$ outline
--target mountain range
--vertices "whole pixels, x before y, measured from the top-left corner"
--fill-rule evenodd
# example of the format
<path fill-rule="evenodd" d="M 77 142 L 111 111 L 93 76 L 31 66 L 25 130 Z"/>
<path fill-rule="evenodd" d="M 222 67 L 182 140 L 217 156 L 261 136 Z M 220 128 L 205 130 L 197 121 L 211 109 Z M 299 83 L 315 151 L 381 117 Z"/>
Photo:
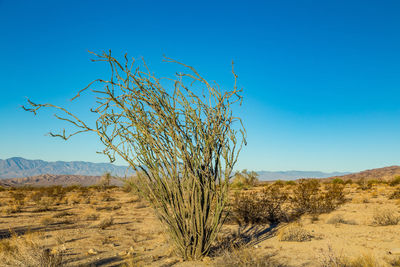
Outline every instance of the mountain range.
<path fill-rule="evenodd" d="M 64 162 L 64 161 L 49 162 L 41 160 L 30 160 L 19 157 L 15 157 L 3 160 L 0 159 L 0 178 L 16 178 L 34 176 L 46 174 L 59 175 L 73 175 L 96 176 L 100 176 L 109 171 L 113 176 L 124 177 L 133 174 L 133 171 L 124 166 L 119 166 L 109 163 L 95 163 L 79 161 Z"/>
<path fill-rule="evenodd" d="M 317 171 L 297 171 L 294 170 L 290 171 L 260 171 L 256 173 L 259 175 L 258 179 L 263 181 L 276 180 L 293 180 L 303 178 L 326 178 L 334 176 L 341 176 L 349 174 L 349 172 L 336 172 L 328 173 Z"/>
<path fill-rule="evenodd" d="M 3 160 L 0 159 L 0 178 L 4 179 L 9 178 L 16 178 L 38 176 L 47 174 L 54 175 L 72 175 L 95 176 L 100 176 L 108 171 L 114 176 L 123 177 L 133 174 L 133 171 L 128 169 L 126 166 L 119 166 L 109 163 L 95 163 L 79 161 L 64 162 L 64 161 L 49 162 L 41 160 L 30 160 L 19 157 L 15 157 Z M 348 174 L 339 172 L 329 173 L 314 171 L 259 171 L 258 174 L 260 180 L 291 180 L 301 178 L 323 178 Z"/>

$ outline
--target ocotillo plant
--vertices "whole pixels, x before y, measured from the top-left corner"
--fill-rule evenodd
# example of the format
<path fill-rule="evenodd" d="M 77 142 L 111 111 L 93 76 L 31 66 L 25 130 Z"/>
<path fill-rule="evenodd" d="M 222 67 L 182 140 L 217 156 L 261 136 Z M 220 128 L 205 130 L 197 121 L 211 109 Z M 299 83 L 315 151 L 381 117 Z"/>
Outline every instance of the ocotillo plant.
<path fill-rule="evenodd" d="M 97 120 L 91 123 L 83 121 L 76 115 L 62 107 L 51 104 L 37 104 L 28 99 L 30 106 L 23 108 L 36 114 L 40 108 L 55 108 L 64 115 L 55 115 L 58 119 L 66 121 L 78 129 L 67 134 L 65 130 L 60 133 L 50 133 L 51 136 L 67 139 L 79 133 L 88 132 L 96 132 L 105 147 L 103 151 L 113 162 L 117 154 L 128 162 L 138 175 L 138 189 L 154 208 L 159 218 L 165 225 L 183 259 L 200 259 L 208 253 L 224 221 L 224 208 L 226 208 L 229 179 L 241 148 L 245 141 L 245 133 L 240 119 L 233 116 L 232 105 L 241 103 L 241 91 L 236 84 L 237 77 L 232 67 L 234 82 L 233 89 L 229 91 L 222 91 L 217 83 L 208 83 L 194 68 L 168 58 L 163 61 L 177 64 L 189 73 L 177 73 L 173 79 L 159 79 L 153 75 L 143 60 L 144 71 L 125 55 L 122 64 L 109 53 L 94 54 L 96 58 L 92 61 L 104 61 L 111 67 L 111 79 L 96 79 L 79 92 L 72 100 L 78 98 L 81 93 L 90 89 L 97 99 L 97 105 L 90 110 L 97 115 Z M 196 95 L 195 91 L 204 92 Z"/>

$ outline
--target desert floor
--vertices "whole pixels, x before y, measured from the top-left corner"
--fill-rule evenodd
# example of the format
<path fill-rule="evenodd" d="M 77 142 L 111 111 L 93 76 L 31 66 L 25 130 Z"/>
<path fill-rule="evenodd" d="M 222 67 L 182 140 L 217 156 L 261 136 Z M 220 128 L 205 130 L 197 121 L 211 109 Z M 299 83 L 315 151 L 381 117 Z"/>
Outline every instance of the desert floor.
<path fill-rule="evenodd" d="M 220 240 L 240 232 L 240 238 L 245 238 L 246 247 L 229 252 L 219 251 L 199 262 L 182 262 L 174 252 L 173 245 L 165 234 L 163 228 L 150 207 L 136 195 L 124 191 L 120 188 L 114 188 L 101 191 L 90 189 L 86 192 L 70 191 L 61 199 L 51 200 L 43 198 L 35 202 L 34 193 L 28 191 L 17 197 L 10 191 L 0 191 L 0 250 L 7 250 L 5 243 L 25 238 L 34 239 L 39 243 L 55 251 L 62 251 L 64 263 L 68 266 L 177 266 L 227 266 L 234 257 L 245 266 L 251 266 L 252 258 L 263 258 L 267 261 L 271 261 L 271 266 L 336 266 L 335 261 L 342 258 L 352 259 L 375 264 L 366 266 L 399 266 L 400 258 L 400 225 L 378 225 L 374 219 L 378 215 L 398 216 L 400 204 L 399 200 L 388 198 L 396 188 L 385 185 L 374 185 L 371 189 L 361 190 L 354 184 L 348 184 L 345 189 L 347 202 L 333 212 L 316 216 L 304 215 L 297 222 L 283 223 L 276 226 L 264 225 L 244 226 L 240 227 L 234 223 L 228 223 L 223 228 Z M 289 229 L 302 230 L 307 237 L 304 242 L 292 241 L 280 241 L 283 232 Z"/>

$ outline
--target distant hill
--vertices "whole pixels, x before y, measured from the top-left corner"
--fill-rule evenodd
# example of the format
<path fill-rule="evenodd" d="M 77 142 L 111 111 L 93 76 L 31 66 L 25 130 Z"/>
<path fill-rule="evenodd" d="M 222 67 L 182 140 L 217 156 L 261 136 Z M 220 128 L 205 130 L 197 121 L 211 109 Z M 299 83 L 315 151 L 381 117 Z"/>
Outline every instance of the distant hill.
<path fill-rule="evenodd" d="M 331 179 L 340 178 L 344 180 L 350 179 L 354 181 L 362 179 L 369 180 L 375 179 L 379 180 L 383 180 L 387 181 L 392 179 L 396 176 L 400 176 L 400 166 L 391 166 L 387 167 L 379 168 L 367 170 L 356 173 L 349 174 L 340 176 L 335 176 L 328 178 Z"/>
<path fill-rule="evenodd" d="M 316 171 L 260 171 L 258 172 L 257 172 L 259 176 L 259 180 L 263 181 L 280 180 L 294 180 L 302 178 L 325 178 L 335 176 L 340 176 L 345 175 L 350 173 L 348 172 L 336 172 L 328 173 Z"/>
<path fill-rule="evenodd" d="M 4 160 L 0 160 L 0 178 L 14 178 L 34 176 L 45 174 L 62 175 L 75 175 L 96 176 L 100 176 L 108 171 L 114 176 L 124 177 L 126 175 L 127 167 L 123 166 L 118 166 L 108 163 L 95 163 L 79 161 L 65 162 L 63 161 L 49 162 L 41 160 L 30 160 L 19 157 L 15 157 Z M 133 170 L 129 170 L 128 175 L 132 174 Z"/>
<path fill-rule="evenodd" d="M 46 174 L 42 175 L 21 178 L 1 179 L 0 182 L 0 186 L 25 186 L 29 185 L 34 186 L 44 186 L 63 185 L 61 186 L 78 185 L 87 186 L 99 184 L 101 176 L 94 176 L 72 175 L 63 175 Z M 111 178 L 111 184 L 120 186 L 124 183 L 116 178 Z"/>

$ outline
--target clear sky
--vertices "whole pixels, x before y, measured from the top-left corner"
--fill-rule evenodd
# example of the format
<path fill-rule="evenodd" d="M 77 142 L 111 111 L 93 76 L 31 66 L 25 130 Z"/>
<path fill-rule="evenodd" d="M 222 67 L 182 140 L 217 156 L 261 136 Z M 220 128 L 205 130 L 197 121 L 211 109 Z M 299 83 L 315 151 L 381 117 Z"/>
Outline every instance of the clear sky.
<path fill-rule="evenodd" d="M 111 49 L 118 54 L 127 53 L 134 57 L 144 57 L 154 72 L 162 74 L 174 72 L 170 65 L 162 62 L 163 54 L 195 67 L 209 80 L 217 80 L 226 88 L 232 85 L 230 62 L 234 59 L 240 86 L 244 88 L 244 106 L 236 111 L 244 121 L 248 136 L 248 146 L 243 150 L 237 168 L 255 170 L 297 170 L 354 171 L 400 164 L 400 1 L 335 0 L 329 1 L 157 1 L 60 1 L 28 1 L 0 0 L 0 159 L 19 156 L 31 159 L 106 162 L 107 157 L 94 153 L 101 148 L 95 135 L 78 136 L 67 142 L 44 135 L 50 130 L 59 128 L 64 125 L 52 117 L 52 112 L 42 112 L 36 117 L 20 108 L 28 97 L 37 102 L 50 102 L 70 107 L 69 99 L 94 78 L 104 77 L 107 67 L 90 61 L 89 49 L 96 52 Z M 88 110 L 91 101 L 83 99 L 71 107 L 78 112 Z"/>

